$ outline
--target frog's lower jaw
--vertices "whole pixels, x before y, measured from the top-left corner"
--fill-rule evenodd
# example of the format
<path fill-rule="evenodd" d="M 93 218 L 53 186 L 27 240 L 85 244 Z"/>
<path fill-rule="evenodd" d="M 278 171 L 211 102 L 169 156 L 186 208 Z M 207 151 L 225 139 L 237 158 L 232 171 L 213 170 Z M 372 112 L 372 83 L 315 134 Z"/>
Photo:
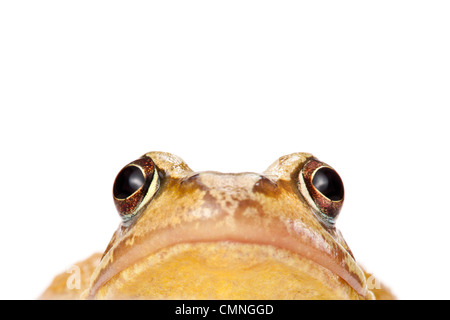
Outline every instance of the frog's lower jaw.
<path fill-rule="evenodd" d="M 318 264 L 284 249 L 280 249 L 269 245 L 248 244 L 225 241 L 220 242 L 179 244 L 163 249 L 116 274 L 97 293 L 95 298 L 104 299 L 130 298 L 135 299 L 358 299 L 362 298 L 356 291 L 338 276 Z"/>
<path fill-rule="evenodd" d="M 223 299 L 246 298 L 250 299 L 261 298 L 303 298 L 322 297 L 342 299 L 347 298 L 371 298 L 371 293 L 367 289 L 366 280 L 363 272 L 349 253 L 338 244 L 324 240 L 324 235 L 313 233 L 307 228 L 273 219 L 259 219 L 241 217 L 233 220 L 218 219 L 183 224 L 179 226 L 126 237 L 106 253 L 99 266 L 94 272 L 86 298 L 194 298 Z"/>

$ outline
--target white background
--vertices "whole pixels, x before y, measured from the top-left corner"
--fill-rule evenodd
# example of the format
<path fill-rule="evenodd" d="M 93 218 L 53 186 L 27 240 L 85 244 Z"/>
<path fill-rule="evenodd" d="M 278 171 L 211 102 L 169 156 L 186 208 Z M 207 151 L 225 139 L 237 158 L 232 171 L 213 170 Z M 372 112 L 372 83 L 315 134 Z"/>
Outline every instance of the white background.
<path fill-rule="evenodd" d="M 280 156 L 297 151 L 309 152 L 333 166 L 340 174 L 346 186 L 346 202 L 337 224 L 359 261 L 376 274 L 402 299 L 449 299 L 449 180 L 450 36 L 450 4 L 444 1 L 88 1 L 2 1 L 0 5 L 0 136 L 1 142 L 0 175 L 1 216 L 0 229 L 0 299 L 35 299 L 56 274 L 94 252 L 104 250 L 120 221 L 112 201 L 111 191 L 115 176 L 123 166 L 148 151 L 166 151 L 181 156 L 194 170 L 251 171 L 261 172 Z"/>

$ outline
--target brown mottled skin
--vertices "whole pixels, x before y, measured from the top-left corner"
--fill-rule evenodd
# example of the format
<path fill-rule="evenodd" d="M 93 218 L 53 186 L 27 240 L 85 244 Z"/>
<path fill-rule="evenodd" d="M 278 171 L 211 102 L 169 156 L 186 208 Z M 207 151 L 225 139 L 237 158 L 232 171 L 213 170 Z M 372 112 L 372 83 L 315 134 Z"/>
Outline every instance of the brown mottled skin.
<path fill-rule="evenodd" d="M 249 173 L 230 174 L 215 172 L 194 172 L 177 156 L 161 152 L 151 152 L 144 155 L 152 160 L 157 171 L 154 190 L 149 190 L 149 200 L 135 212 L 130 220 L 121 223 L 103 255 L 97 254 L 80 263 L 81 288 L 75 289 L 67 287 L 68 278 L 72 274 L 64 273 L 58 276 L 40 298 L 47 299 L 303 299 L 393 299 L 393 295 L 371 275 L 365 272 L 356 261 L 341 234 L 335 226 L 323 221 L 311 201 L 311 197 L 305 189 L 300 187 L 299 176 L 303 167 L 314 156 L 304 153 L 295 153 L 279 158 L 263 174 Z"/>

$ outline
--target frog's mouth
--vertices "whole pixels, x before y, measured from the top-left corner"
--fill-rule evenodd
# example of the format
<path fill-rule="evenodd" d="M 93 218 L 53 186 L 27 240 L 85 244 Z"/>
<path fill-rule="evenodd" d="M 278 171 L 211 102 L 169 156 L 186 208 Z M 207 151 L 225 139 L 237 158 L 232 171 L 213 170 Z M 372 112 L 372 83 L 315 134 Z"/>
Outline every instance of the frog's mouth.
<path fill-rule="evenodd" d="M 93 276 L 87 298 L 196 299 L 364 299 L 370 298 L 362 271 L 348 252 L 338 245 L 333 247 L 321 237 L 305 229 L 287 231 L 286 225 L 277 220 L 265 221 L 264 225 L 255 226 L 242 219 L 238 221 L 227 222 L 207 221 L 188 223 L 178 227 L 155 231 L 149 236 L 124 239 L 107 252 Z"/>

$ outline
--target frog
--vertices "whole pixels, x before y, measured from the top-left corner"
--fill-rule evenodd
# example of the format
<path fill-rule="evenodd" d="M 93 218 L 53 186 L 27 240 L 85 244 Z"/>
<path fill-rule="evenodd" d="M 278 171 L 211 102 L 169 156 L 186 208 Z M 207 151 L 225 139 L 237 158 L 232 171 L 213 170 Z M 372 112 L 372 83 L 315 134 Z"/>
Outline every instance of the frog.
<path fill-rule="evenodd" d="M 104 252 L 94 254 L 85 260 L 74 264 L 72 270 L 58 274 L 39 299 L 225 299 L 229 300 L 248 299 L 368 300 L 379 299 L 396 299 L 390 290 L 357 261 L 336 225 L 343 205 L 345 192 L 342 180 L 336 170 L 311 154 L 299 152 L 280 157 L 263 172 L 224 173 L 216 171 L 194 171 L 178 156 L 164 152 L 149 152 L 128 164 L 119 171 L 113 185 L 113 200 L 121 220 Z"/>

